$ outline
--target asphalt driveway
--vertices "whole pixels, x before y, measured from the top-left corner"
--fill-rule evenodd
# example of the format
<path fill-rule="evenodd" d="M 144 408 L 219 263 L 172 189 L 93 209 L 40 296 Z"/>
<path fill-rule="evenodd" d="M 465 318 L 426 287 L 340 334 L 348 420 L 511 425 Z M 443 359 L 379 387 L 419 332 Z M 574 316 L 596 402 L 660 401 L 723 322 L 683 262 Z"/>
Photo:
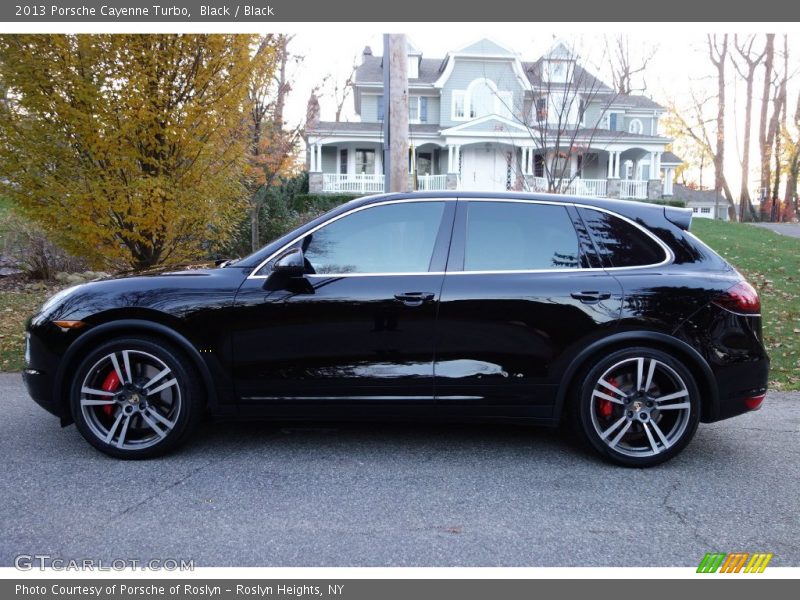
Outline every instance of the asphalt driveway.
<path fill-rule="evenodd" d="M 190 446 L 167 458 L 146 462 L 120 462 L 101 455 L 85 443 L 74 428 L 59 429 L 57 421 L 27 399 L 19 374 L 0 375 L 0 458 L 0 566 L 11 566 L 17 554 L 44 554 L 67 559 L 194 559 L 196 566 L 582 566 L 696 566 L 706 551 L 774 551 L 773 565 L 800 566 L 800 393 L 770 393 L 762 411 L 701 428 L 691 446 L 673 462 L 651 470 L 630 470 L 609 466 L 578 449 L 558 433 L 537 429 L 488 425 L 371 425 L 283 429 L 269 424 L 207 424 Z"/>

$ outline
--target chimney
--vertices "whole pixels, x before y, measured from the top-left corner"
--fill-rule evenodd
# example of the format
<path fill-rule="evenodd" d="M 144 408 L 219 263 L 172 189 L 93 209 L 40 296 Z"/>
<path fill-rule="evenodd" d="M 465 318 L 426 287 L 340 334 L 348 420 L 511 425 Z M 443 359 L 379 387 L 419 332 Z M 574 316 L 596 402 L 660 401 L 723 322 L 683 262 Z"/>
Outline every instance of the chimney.
<path fill-rule="evenodd" d="M 306 130 L 315 129 L 320 120 L 320 106 L 319 101 L 315 93 L 313 91 L 309 98 L 307 105 L 306 125 L 305 126 Z"/>
<path fill-rule="evenodd" d="M 373 54 L 372 50 L 370 46 L 365 46 L 365 47 L 362 53 L 362 64 L 367 61 L 367 57 L 371 57 Z"/>

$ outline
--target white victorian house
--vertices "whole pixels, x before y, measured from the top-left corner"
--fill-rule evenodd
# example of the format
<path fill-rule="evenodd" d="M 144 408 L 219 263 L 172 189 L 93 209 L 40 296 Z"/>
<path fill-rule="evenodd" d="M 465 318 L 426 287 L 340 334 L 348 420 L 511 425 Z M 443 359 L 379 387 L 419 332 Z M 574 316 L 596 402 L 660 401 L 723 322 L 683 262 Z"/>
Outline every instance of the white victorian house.
<path fill-rule="evenodd" d="M 659 119 L 665 109 L 645 96 L 618 94 L 583 68 L 568 46 L 560 42 L 536 62 L 527 62 L 497 42 L 485 39 L 440 58 L 426 58 L 415 48 L 408 46 L 409 92 L 410 187 L 425 190 L 464 190 L 487 191 L 514 190 L 557 191 L 582 195 L 650 199 L 672 195 L 674 172 L 682 160 L 665 149 L 672 140 L 659 134 Z M 354 81 L 354 103 L 360 122 L 328 122 L 311 119 L 306 133 L 310 192 L 371 193 L 383 191 L 383 61 L 366 47 Z"/>

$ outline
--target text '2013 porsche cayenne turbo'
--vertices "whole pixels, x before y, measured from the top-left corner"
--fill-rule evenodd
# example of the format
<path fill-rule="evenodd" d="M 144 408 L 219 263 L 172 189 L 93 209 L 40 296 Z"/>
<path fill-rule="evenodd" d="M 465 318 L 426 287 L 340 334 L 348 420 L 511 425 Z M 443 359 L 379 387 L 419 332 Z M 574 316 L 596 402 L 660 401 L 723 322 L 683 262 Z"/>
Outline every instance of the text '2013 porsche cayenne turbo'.
<path fill-rule="evenodd" d="M 586 442 L 608 460 L 627 466 L 651 466 L 675 456 L 691 441 L 699 422 L 712 422 L 759 408 L 766 393 L 769 361 L 762 343 L 759 296 L 734 268 L 687 231 L 692 217 L 689 210 L 637 202 L 542 195 L 442 193 L 378 195 L 348 202 L 244 258 L 214 269 L 180 271 L 91 282 L 56 293 L 28 323 L 25 380 L 32 398 L 67 424 L 74 422 L 87 441 L 101 451 L 120 458 L 145 458 L 165 453 L 186 439 L 205 411 L 221 417 L 290 419 L 440 419 L 503 420 L 555 425 L 568 419 Z"/>

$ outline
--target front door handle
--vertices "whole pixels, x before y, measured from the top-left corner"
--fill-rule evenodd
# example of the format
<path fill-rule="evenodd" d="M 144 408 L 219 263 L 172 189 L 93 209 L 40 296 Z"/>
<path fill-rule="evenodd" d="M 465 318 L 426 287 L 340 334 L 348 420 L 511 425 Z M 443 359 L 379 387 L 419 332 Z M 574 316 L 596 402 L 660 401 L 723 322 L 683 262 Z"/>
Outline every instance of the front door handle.
<path fill-rule="evenodd" d="M 410 307 L 420 306 L 425 302 L 431 301 L 435 297 L 435 293 L 425 292 L 407 292 L 405 293 L 399 293 L 394 295 L 395 299 Z"/>
<path fill-rule="evenodd" d="M 589 304 L 597 303 L 603 300 L 607 300 L 611 297 L 611 293 L 607 292 L 591 291 L 582 291 L 580 292 L 575 292 L 571 294 L 572 297 L 584 303 Z"/>

